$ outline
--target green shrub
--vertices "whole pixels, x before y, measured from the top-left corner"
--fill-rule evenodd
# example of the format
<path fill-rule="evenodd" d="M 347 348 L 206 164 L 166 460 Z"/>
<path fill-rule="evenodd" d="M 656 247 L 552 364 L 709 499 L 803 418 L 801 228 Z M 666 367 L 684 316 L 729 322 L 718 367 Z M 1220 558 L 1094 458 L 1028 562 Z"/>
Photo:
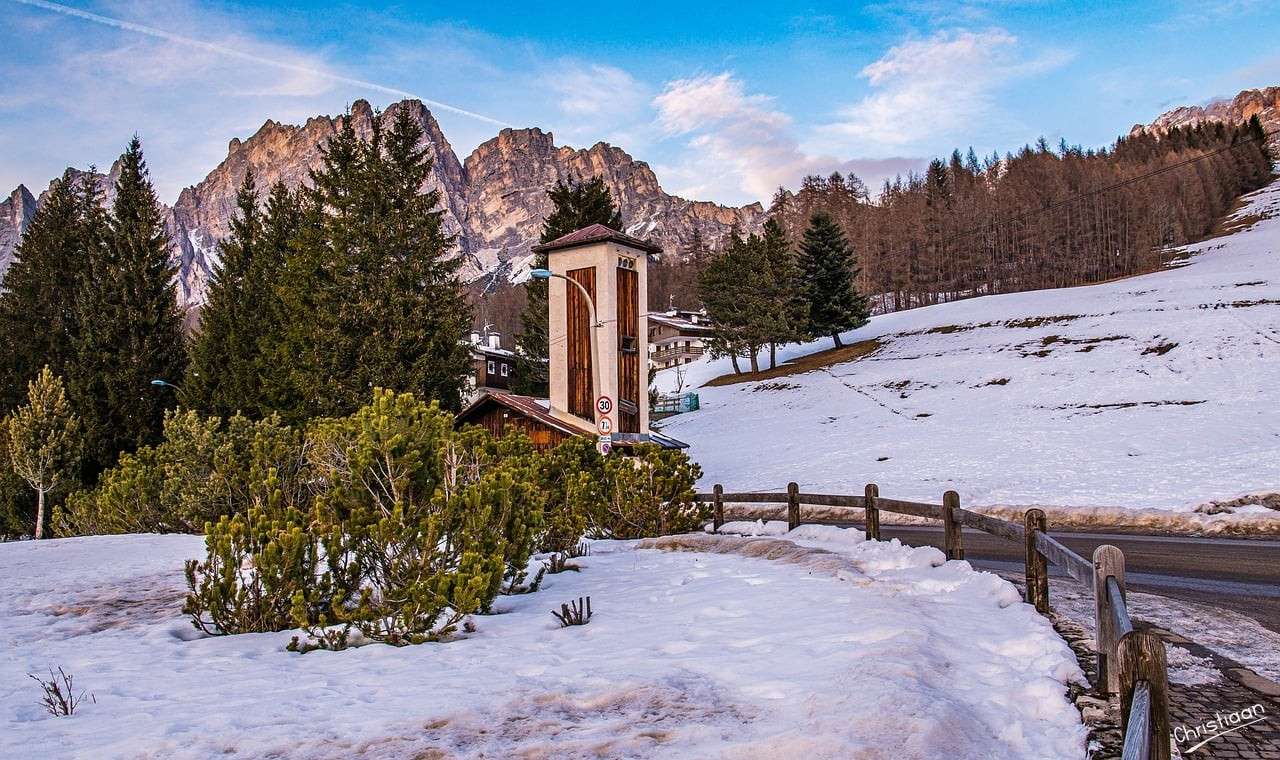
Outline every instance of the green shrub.
<path fill-rule="evenodd" d="M 378 389 L 369 404 L 347 417 L 314 421 L 306 435 L 303 498 L 310 502 L 306 520 L 285 495 L 273 468 L 261 487 L 250 477 L 248 497 L 255 505 L 247 514 L 225 518 L 207 528 L 208 560 L 188 565 L 189 596 L 186 609 L 197 628 L 216 634 L 301 627 L 307 636 L 294 638 L 290 650 L 340 649 L 360 640 L 410 645 L 451 635 L 466 616 L 486 609 L 508 579 L 513 585 L 521 580 L 541 524 L 543 500 L 537 488 L 535 451 L 522 435 L 496 440 L 481 430 L 454 431 L 453 416 L 412 396 Z"/>
<path fill-rule="evenodd" d="M 198 532 L 221 517 L 245 513 L 253 503 L 252 488 L 271 474 L 284 506 L 302 502 L 304 479 L 301 436 L 274 416 L 257 422 L 238 415 L 226 421 L 187 410 L 167 412 L 164 425 L 164 440 L 156 446 L 146 446 L 131 454 L 122 454 L 117 466 L 103 473 L 96 488 L 71 494 L 62 510 L 55 511 L 55 530 L 61 535 L 72 535 L 147 532 Z"/>
<path fill-rule="evenodd" d="M 297 511 L 290 508 L 279 514 L 278 502 L 267 507 L 252 507 L 246 513 L 223 517 L 206 529 L 207 559 L 203 564 L 193 560 L 186 563 L 186 576 L 189 589 L 184 608 L 196 628 L 208 634 L 228 634 L 282 630 L 293 627 L 294 597 L 314 585 L 318 554 L 318 542 Z"/>
<path fill-rule="evenodd" d="M 602 497 L 592 510 L 590 536 L 604 538 L 627 539 L 687 532 L 698 529 L 710 514 L 709 507 L 694 500 L 694 485 L 701 475 L 701 469 L 682 452 L 647 444 L 638 446 L 631 457 L 610 456 L 604 459 L 604 474 L 600 489 Z"/>

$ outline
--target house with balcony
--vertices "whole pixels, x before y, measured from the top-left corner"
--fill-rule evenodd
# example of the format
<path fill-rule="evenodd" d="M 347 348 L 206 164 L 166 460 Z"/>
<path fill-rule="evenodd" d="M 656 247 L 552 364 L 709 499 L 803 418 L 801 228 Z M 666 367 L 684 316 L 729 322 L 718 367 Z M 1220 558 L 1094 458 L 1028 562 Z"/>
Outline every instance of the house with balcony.
<path fill-rule="evenodd" d="M 706 350 L 705 344 L 714 329 L 704 311 L 673 309 L 662 312 L 650 312 L 648 319 L 649 365 L 657 369 L 664 369 L 691 362 L 703 356 Z"/>

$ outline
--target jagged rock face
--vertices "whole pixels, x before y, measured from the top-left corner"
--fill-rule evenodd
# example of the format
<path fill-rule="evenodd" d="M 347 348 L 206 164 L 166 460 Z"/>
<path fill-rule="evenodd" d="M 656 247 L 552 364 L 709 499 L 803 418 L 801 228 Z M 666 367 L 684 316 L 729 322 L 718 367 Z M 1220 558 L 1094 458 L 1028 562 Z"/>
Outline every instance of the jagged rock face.
<path fill-rule="evenodd" d="M 520 278 L 551 206 L 545 192 L 559 180 L 602 176 L 619 204 L 629 234 L 654 240 L 675 256 L 685 249 L 697 230 L 708 245 L 716 245 L 736 226 L 744 232 L 758 231 L 766 215 L 759 203 L 738 208 L 680 198 L 663 192 L 650 166 L 603 142 L 586 149 L 555 146 L 552 134 L 536 129 L 505 130 L 476 149 L 462 164 L 432 115 L 419 100 L 405 100 L 388 107 L 387 115 L 407 107 L 424 129 L 423 142 L 434 164 L 422 191 L 439 190 L 446 232 L 457 237 L 456 254 L 465 258 L 462 275 L 465 280 Z M 229 234 L 237 190 L 251 167 L 264 201 L 269 187 L 280 180 L 293 189 L 308 182 L 310 171 L 321 164 L 320 147 L 350 119 L 357 134 L 368 138 L 375 113 L 366 101 L 355 101 L 348 116 L 311 118 L 302 127 L 269 121 L 247 140 L 231 139 L 226 158 L 200 183 L 183 190 L 173 207 L 163 207 L 173 258 L 178 266 L 179 298 L 185 306 L 203 303 L 212 270 L 217 263 L 217 242 Z M 38 202 L 21 188 L 0 206 L 0 276 Z M 104 202 L 110 204 L 118 169 L 115 165 L 110 175 L 96 175 L 104 190 Z M 69 168 L 62 179 L 78 179 L 84 172 Z"/>
<path fill-rule="evenodd" d="M 599 142 L 587 150 L 555 146 L 552 134 L 535 129 L 504 129 L 498 136 L 478 146 L 464 163 L 468 187 L 466 225 L 471 241 L 471 252 L 482 270 L 498 275 L 507 274 L 520 278 L 532 244 L 537 243 L 543 218 L 552 210 L 546 191 L 558 181 L 576 178 L 602 177 L 620 207 L 627 233 L 659 243 L 669 254 L 678 255 L 692 239 L 696 228 L 710 245 L 722 240 L 735 225 L 745 232 L 756 231 L 764 222 L 764 209 L 758 203 L 738 208 L 687 200 L 664 193 L 649 165 L 635 160 L 622 149 Z"/>
<path fill-rule="evenodd" d="M 1267 133 L 1280 132 L 1280 87 L 1269 87 L 1262 89 L 1243 90 L 1233 99 L 1216 101 L 1206 106 L 1186 106 L 1173 109 L 1161 115 L 1145 128 L 1161 132 L 1179 126 L 1193 126 L 1205 121 L 1244 122 L 1257 115 Z M 1269 138 L 1269 144 L 1275 149 L 1280 150 L 1280 133 Z M 1143 129 L 1144 125 L 1135 125 L 1133 132 Z"/>
<path fill-rule="evenodd" d="M 320 147 L 342 128 L 345 120 L 351 118 L 354 131 L 363 138 L 370 136 L 374 114 L 368 102 L 359 99 L 352 106 L 350 116 L 310 118 L 304 126 L 284 125 L 269 119 L 254 135 L 243 141 L 231 139 L 227 157 L 201 183 L 183 190 L 173 208 L 170 233 L 174 258 L 178 260 L 182 292 L 186 303 L 202 304 L 212 268 L 217 263 L 217 242 L 230 233 L 230 221 L 235 211 L 236 193 L 248 170 L 252 168 L 262 198 L 277 181 L 294 189 L 308 181 L 310 171 L 321 166 Z M 433 168 L 422 191 L 440 191 L 446 233 L 462 237 L 460 201 L 464 195 L 461 165 L 434 118 L 419 100 L 407 100 L 393 105 L 386 111 L 389 119 L 399 109 L 408 108 L 424 130 L 423 143 L 433 160 Z M 466 255 L 465 240 L 459 252 Z M 480 273 L 470 272 L 472 278 Z"/>
<path fill-rule="evenodd" d="M 14 252 L 22 236 L 34 215 L 37 204 L 36 200 L 24 185 L 19 185 L 4 201 L 0 201 L 0 272 L 6 271 L 12 261 Z"/>

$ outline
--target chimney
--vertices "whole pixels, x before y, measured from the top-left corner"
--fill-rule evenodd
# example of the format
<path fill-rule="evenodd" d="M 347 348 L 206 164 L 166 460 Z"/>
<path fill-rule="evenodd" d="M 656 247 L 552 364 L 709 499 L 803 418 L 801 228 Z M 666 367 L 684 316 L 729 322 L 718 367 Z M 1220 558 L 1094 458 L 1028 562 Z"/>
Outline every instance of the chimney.
<path fill-rule="evenodd" d="M 501 334 L 497 332 L 490 332 L 488 335 L 488 344 L 491 349 L 501 349 Z"/>
<path fill-rule="evenodd" d="M 479 332 L 473 331 L 470 335 L 470 341 L 472 345 L 478 346 L 482 345 L 481 336 Z"/>

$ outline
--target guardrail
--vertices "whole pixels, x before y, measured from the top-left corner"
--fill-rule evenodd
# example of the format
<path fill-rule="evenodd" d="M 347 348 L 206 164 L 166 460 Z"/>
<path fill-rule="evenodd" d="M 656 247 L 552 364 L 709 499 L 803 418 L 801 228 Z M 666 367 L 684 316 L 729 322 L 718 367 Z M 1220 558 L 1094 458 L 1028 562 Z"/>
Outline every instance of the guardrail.
<path fill-rule="evenodd" d="M 711 493 L 696 494 L 696 500 L 713 503 L 713 529 L 718 532 L 724 524 L 724 504 L 785 504 L 789 530 L 806 522 L 813 524 L 856 522 L 842 519 L 803 519 L 802 505 L 861 510 L 867 540 L 880 540 L 880 512 L 891 512 L 941 521 L 944 534 L 944 553 L 948 559 L 964 559 L 963 527 L 973 528 L 1023 545 L 1027 601 L 1042 614 L 1049 614 L 1049 562 L 1061 568 L 1067 575 L 1094 590 L 1095 650 L 1098 656 L 1097 687 L 1119 699 L 1125 737 L 1122 760 L 1169 760 L 1171 754 L 1166 653 L 1164 644 L 1157 634 L 1134 626 L 1127 610 L 1123 551 L 1112 545 L 1097 546 L 1090 562 L 1048 534 L 1047 516 L 1041 509 L 1028 509 L 1022 525 L 963 509 L 956 491 L 946 491 L 940 504 L 881 498 L 877 484 L 867 484 L 862 496 L 802 493 L 795 482 L 789 484 L 786 492 L 727 492 L 717 483 Z"/>

